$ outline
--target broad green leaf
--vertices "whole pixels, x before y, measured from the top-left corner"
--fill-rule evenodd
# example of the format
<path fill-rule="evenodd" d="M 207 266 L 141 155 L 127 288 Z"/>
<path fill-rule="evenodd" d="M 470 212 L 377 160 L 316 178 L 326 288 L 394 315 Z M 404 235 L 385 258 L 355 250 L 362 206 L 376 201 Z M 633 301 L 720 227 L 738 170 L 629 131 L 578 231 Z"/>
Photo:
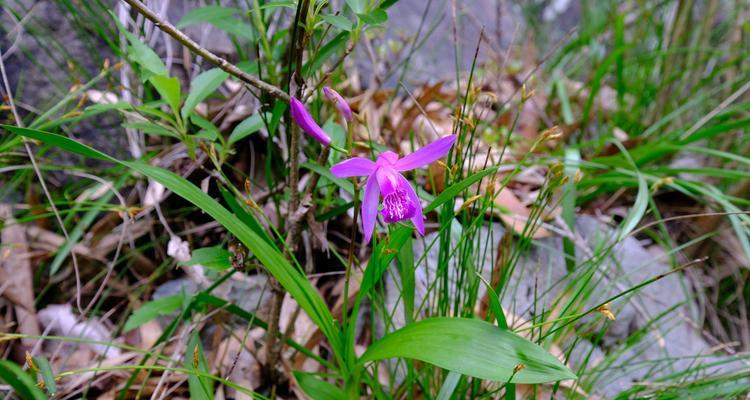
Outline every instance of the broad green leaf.
<path fill-rule="evenodd" d="M 221 224 L 247 247 L 290 294 L 326 336 L 337 356 L 341 350 L 341 340 L 340 333 L 334 323 L 333 318 L 326 304 L 312 285 L 282 254 L 279 250 L 265 241 L 240 220 L 193 184 L 180 176 L 162 168 L 156 167 L 139 162 L 121 161 L 71 139 L 57 134 L 7 125 L 0 125 L 0 127 L 16 134 L 35 139 L 84 156 L 121 164 L 158 182 L 176 194 L 191 202 Z"/>
<path fill-rule="evenodd" d="M 444 318 L 440 317 L 416 322 L 389 334 L 372 344 L 358 361 L 359 365 L 372 361 L 400 357 L 416 359 L 462 374 L 488 380 L 507 382 L 512 378 L 513 383 L 535 384 L 577 378 L 574 374 L 556 358 L 537 345 L 509 331 L 499 329 L 486 321 L 462 318 Z M 520 363 L 525 367 L 514 375 L 512 370 Z"/>
<path fill-rule="evenodd" d="M 190 115 L 190 119 L 192 123 L 201 128 L 201 131 L 193 137 L 205 139 L 212 141 L 217 140 L 220 133 L 217 127 L 210 121 L 202 117 L 194 113 Z"/>
<path fill-rule="evenodd" d="M 178 114 L 181 101 L 181 97 L 180 84 L 177 78 L 160 75 L 155 75 L 149 78 L 149 82 L 156 88 L 162 99 L 170 105 L 175 115 Z"/>
<path fill-rule="evenodd" d="M 155 52 L 146 45 L 138 41 L 133 41 L 128 48 L 128 55 L 131 60 L 141 66 L 144 71 L 141 75 L 145 79 L 153 75 L 167 75 L 168 71 L 161 59 Z"/>
<path fill-rule="evenodd" d="M 337 386 L 318 378 L 313 374 L 298 371 L 294 371 L 295 378 L 303 390 L 311 399 L 320 400 L 343 400 L 347 399 L 345 392 Z"/>
<path fill-rule="evenodd" d="M 321 19 L 326 22 L 342 30 L 347 31 L 352 31 L 352 23 L 349 19 L 344 16 L 340 15 L 321 15 Z"/>
<path fill-rule="evenodd" d="M 117 26 L 120 31 L 127 39 L 130 44 L 128 48 L 128 56 L 131 61 L 137 63 L 142 69 L 142 78 L 147 79 L 153 75 L 158 75 L 169 76 L 168 70 L 161 59 L 153 50 L 143 43 L 132 33 L 127 30 L 121 23 L 117 15 L 109 11 L 110 16 Z"/>
<path fill-rule="evenodd" d="M 34 400 L 43 400 L 47 398 L 41 390 L 36 385 L 32 378 L 16 364 L 7 360 L 0 360 L 0 381 L 4 382 L 12 388 L 20 398 Z"/>
<path fill-rule="evenodd" d="M 193 250 L 191 259 L 185 262 L 180 263 L 181 265 L 188 266 L 201 265 L 205 267 L 221 271 L 231 268 L 231 253 L 220 246 L 201 248 Z"/>
<path fill-rule="evenodd" d="M 214 391 L 213 388 L 213 380 L 205 375 L 210 375 L 207 361 L 205 357 L 199 337 L 197 332 L 193 332 L 189 341 L 187 348 L 187 353 L 185 359 L 185 368 L 196 372 L 187 376 L 189 386 L 190 396 L 191 400 L 212 400 Z"/>
<path fill-rule="evenodd" d="M 376 9 L 366 14 L 356 14 L 361 20 L 369 25 L 374 25 L 372 26 L 379 25 L 385 23 L 388 19 L 388 15 L 384 10 L 380 8 L 376 8 Z"/>
<path fill-rule="evenodd" d="M 427 213 L 435 209 L 447 201 L 453 198 L 473 184 L 479 181 L 484 177 L 498 170 L 498 166 L 490 167 L 475 173 L 464 179 L 463 180 L 452 185 L 447 188 L 439 195 L 424 209 L 424 213 Z"/>
<path fill-rule="evenodd" d="M 192 113 L 196 106 L 211 94 L 228 78 L 229 74 L 218 68 L 214 68 L 204 72 L 197 76 L 191 83 L 190 91 L 181 111 L 182 119 L 186 119 L 189 114 Z"/>
<path fill-rule="evenodd" d="M 50 396 L 54 396 L 57 390 L 54 373 L 50 364 L 46 357 L 42 356 L 37 356 L 32 358 L 39 370 L 39 375 L 41 375 L 43 381 L 47 392 Z"/>
<path fill-rule="evenodd" d="M 127 332 L 139 327 L 159 316 L 167 315 L 180 308 L 183 302 L 183 296 L 179 294 L 161 298 L 144 303 L 140 308 L 132 313 L 126 322 L 123 328 L 123 332 Z"/>
<path fill-rule="evenodd" d="M 234 128 L 229 137 L 227 143 L 231 145 L 244 138 L 260 130 L 264 125 L 263 114 L 257 113 L 244 120 Z M 266 120 L 270 117 L 270 113 L 266 113 Z"/>

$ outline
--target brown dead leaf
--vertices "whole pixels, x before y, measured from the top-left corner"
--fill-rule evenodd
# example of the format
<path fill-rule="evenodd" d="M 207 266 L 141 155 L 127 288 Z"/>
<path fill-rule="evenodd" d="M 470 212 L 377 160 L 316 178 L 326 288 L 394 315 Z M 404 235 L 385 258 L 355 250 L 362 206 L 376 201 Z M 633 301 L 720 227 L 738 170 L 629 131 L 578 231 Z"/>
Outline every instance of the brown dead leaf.
<path fill-rule="evenodd" d="M 252 353 L 256 350 L 252 339 L 248 337 L 244 345 L 240 341 L 246 335 L 242 329 L 238 329 L 222 341 L 217 348 L 217 353 L 220 375 L 246 388 L 254 390 L 262 385 L 261 366 Z M 236 399 L 249 399 L 252 398 L 242 393 L 230 388 L 226 388 L 226 393 L 228 397 L 232 397 Z"/>
<path fill-rule="evenodd" d="M 12 215 L 11 206 L 3 204 L 0 208 L 0 217 L 4 222 L 4 227 L 0 235 L 0 265 L 6 276 L 0 288 L 14 292 L 8 298 L 14 298 L 16 318 L 20 333 L 37 336 L 40 334 L 39 324 L 34 306 L 33 273 L 31 265 L 27 255 L 29 250 L 24 227 L 16 223 Z M 28 350 L 34 345 L 35 341 L 31 339 L 23 339 L 22 344 Z"/>
<path fill-rule="evenodd" d="M 52 253 L 56 251 L 66 243 L 66 239 L 63 236 L 36 226 L 31 225 L 26 227 L 26 234 L 32 248 L 39 250 L 43 250 Z M 73 246 L 72 251 L 77 255 L 94 259 L 102 262 L 106 262 L 106 259 L 94 253 L 86 246 L 80 243 Z"/>
<path fill-rule="evenodd" d="M 522 234 L 530 216 L 530 211 L 511 190 L 506 187 L 498 192 L 494 200 L 496 204 L 508 212 L 501 212 L 500 216 L 505 224 L 518 234 Z M 543 227 L 539 227 L 534 230 L 532 238 L 537 239 L 550 236 L 550 232 Z"/>

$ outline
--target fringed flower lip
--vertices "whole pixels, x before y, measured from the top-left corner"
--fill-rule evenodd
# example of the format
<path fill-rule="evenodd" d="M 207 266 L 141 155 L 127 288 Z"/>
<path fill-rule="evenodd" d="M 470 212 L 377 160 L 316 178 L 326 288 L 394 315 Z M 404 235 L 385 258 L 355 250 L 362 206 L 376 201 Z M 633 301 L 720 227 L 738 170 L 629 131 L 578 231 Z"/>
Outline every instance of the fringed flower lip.
<path fill-rule="evenodd" d="M 367 176 L 362 204 L 361 216 L 366 244 L 371 240 L 379 207 L 379 201 L 381 194 L 383 207 L 380 211 L 385 223 L 392 223 L 409 219 L 412 221 L 420 235 L 424 235 L 424 217 L 420 201 L 413 187 L 401 173 L 425 166 L 441 158 L 447 154 L 456 140 L 457 135 L 448 135 L 425 146 L 413 153 L 400 158 L 397 154 L 391 151 L 387 151 L 380 154 L 375 161 L 362 157 L 352 157 L 331 167 L 331 172 L 335 177 L 342 178 L 361 176 Z"/>
<path fill-rule="evenodd" d="M 326 97 L 335 104 L 339 112 L 344 118 L 347 121 L 352 121 L 353 117 L 352 111 L 347 101 L 336 91 L 328 86 L 324 86 L 323 91 Z"/>
<path fill-rule="evenodd" d="M 320 143 L 324 146 L 329 147 L 340 152 L 347 153 L 347 151 L 332 144 L 332 140 L 320 126 L 315 121 L 302 102 L 295 97 L 291 97 L 290 104 L 292 118 L 309 136 Z"/>

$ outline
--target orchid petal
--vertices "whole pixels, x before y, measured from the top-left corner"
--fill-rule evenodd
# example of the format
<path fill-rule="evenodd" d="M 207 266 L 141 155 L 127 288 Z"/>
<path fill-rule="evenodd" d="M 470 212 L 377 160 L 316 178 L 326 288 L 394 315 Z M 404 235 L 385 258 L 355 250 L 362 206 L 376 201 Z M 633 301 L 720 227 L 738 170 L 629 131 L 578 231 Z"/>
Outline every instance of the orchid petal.
<path fill-rule="evenodd" d="M 424 216 L 421 202 L 416 192 L 412 186 L 405 177 L 399 174 L 398 177 L 400 186 L 406 191 L 409 199 L 416 208 L 414 215 L 410 218 L 420 235 L 424 237 Z"/>
<path fill-rule="evenodd" d="M 311 115 L 300 101 L 294 97 L 291 97 L 290 105 L 291 107 L 291 115 L 295 122 L 311 137 L 325 146 L 329 146 L 331 143 L 331 139 L 319 125 L 315 121 Z"/>
<path fill-rule="evenodd" d="M 415 152 L 404 157 L 395 162 L 394 167 L 397 171 L 405 171 L 415 169 L 429 164 L 443 157 L 449 152 L 457 137 L 456 135 L 448 135 L 423 147 Z"/>
<path fill-rule="evenodd" d="M 379 196 L 379 186 L 376 178 L 371 176 L 367 181 L 365 188 L 362 204 L 362 209 L 361 214 L 365 244 L 370 242 L 373 232 L 377 216 Z"/>
<path fill-rule="evenodd" d="M 376 165 L 372 160 L 362 157 L 353 157 L 343 161 L 335 165 L 330 168 L 332 175 L 338 178 L 345 178 L 357 176 L 369 176 L 375 171 Z"/>
<path fill-rule="evenodd" d="M 398 154 L 394 152 L 389 150 L 390 151 L 385 151 L 380 154 L 377 159 L 377 165 L 382 166 L 393 167 L 394 163 L 396 163 L 399 158 Z"/>
<path fill-rule="evenodd" d="M 353 114 L 351 109 L 349 105 L 345 99 L 337 92 L 329 87 L 325 86 L 323 89 L 324 94 L 330 101 L 334 102 L 338 110 L 342 115 L 346 121 L 351 121 L 353 118 Z"/>

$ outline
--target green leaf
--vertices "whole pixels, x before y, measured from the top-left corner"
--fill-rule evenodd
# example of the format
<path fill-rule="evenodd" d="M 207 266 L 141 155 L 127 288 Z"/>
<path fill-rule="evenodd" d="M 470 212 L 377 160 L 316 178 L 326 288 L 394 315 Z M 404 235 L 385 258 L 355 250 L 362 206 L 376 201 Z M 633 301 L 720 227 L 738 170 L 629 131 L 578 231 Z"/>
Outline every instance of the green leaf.
<path fill-rule="evenodd" d="M 620 225 L 618 236 L 618 241 L 624 240 L 636 227 L 647 211 L 649 194 L 648 189 L 648 185 L 642 174 L 636 171 L 636 173 L 638 184 L 638 189 L 635 203 L 625 218 Z"/>
<path fill-rule="evenodd" d="M 190 9 L 180 20 L 176 25 L 177 28 L 181 29 L 193 24 L 204 22 L 219 21 L 224 19 L 233 17 L 233 16 L 241 13 L 240 9 L 236 8 L 212 5 L 214 6 L 208 6 Z"/>
<path fill-rule="evenodd" d="M 162 75 L 154 75 L 148 79 L 158 92 L 163 100 L 167 102 L 176 116 L 179 111 L 179 107 L 181 102 L 181 96 L 180 85 L 178 79 L 174 77 L 170 77 Z"/>
<path fill-rule="evenodd" d="M 486 321 L 461 318 L 432 318 L 414 323 L 389 334 L 372 344 L 358 361 L 358 365 L 377 360 L 400 357 L 417 359 L 462 374 L 488 380 L 507 382 L 512 378 L 514 383 L 534 384 L 569 379 L 577 379 L 575 375 L 556 358 L 537 345 L 511 332 L 499 329 Z M 521 363 L 525 367 L 514 375 L 513 368 Z"/>
<path fill-rule="evenodd" d="M 349 180 L 341 178 L 337 178 L 332 175 L 329 168 L 322 166 L 318 164 L 309 162 L 305 162 L 300 165 L 301 168 L 304 168 L 314 172 L 331 181 L 352 195 L 354 192 L 353 185 Z"/>
<path fill-rule="evenodd" d="M 257 113 L 244 120 L 234 128 L 229 137 L 227 142 L 229 145 L 233 144 L 258 131 L 264 126 L 263 114 Z M 266 120 L 270 117 L 270 113 L 266 113 Z"/>
<path fill-rule="evenodd" d="M 17 395 L 22 399 L 43 400 L 47 398 L 41 390 L 36 385 L 32 378 L 16 364 L 10 361 L 4 360 L 0 360 L 0 381 L 4 382 L 14 389 Z"/>
<path fill-rule="evenodd" d="M 280 251 L 261 238 L 246 225 L 205 193 L 184 178 L 167 170 L 138 162 L 121 161 L 71 139 L 57 134 L 7 125 L 0 125 L 0 127 L 16 134 L 35 139 L 84 156 L 121 164 L 160 183 L 173 192 L 192 203 L 222 225 L 243 243 L 292 296 L 328 339 L 336 355 L 340 355 L 342 350 L 340 333 L 326 304 L 311 283 L 284 257 Z"/>
<path fill-rule="evenodd" d="M 267 2 L 259 7 L 257 8 L 260 10 L 273 9 L 282 8 L 286 8 L 296 10 L 296 0 L 273 0 Z"/>
<path fill-rule="evenodd" d="M 144 133 L 153 135 L 170 137 L 177 138 L 180 136 L 177 133 L 170 129 L 164 126 L 148 121 L 140 121 L 142 122 L 123 123 L 122 126 L 127 128 L 131 128 L 143 131 Z"/>
<path fill-rule="evenodd" d="M 298 371 L 294 371 L 295 378 L 304 392 L 312 399 L 319 400 L 343 400 L 347 399 L 345 392 L 340 388 L 332 384 L 318 378 L 313 374 Z"/>
<path fill-rule="evenodd" d="M 219 6 L 208 6 L 194 9 L 186 13 L 176 26 L 180 29 L 190 25 L 203 22 L 211 25 L 230 34 L 247 39 L 249 41 L 253 42 L 257 40 L 257 35 L 252 25 L 244 22 L 234 17 L 242 14 L 242 10 L 235 8 Z"/>
<path fill-rule="evenodd" d="M 303 68 L 303 75 L 308 76 L 311 71 L 318 71 L 329 58 L 344 48 L 350 37 L 349 32 L 341 32 L 336 36 L 325 44 L 321 48 L 317 53 L 314 59 L 308 61 Z"/>
<path fill-rule="evenodd" d="M 610 141 L 618 147 L 634 171 L 638 182 L 638 189 L 635 203 L 620 225 L 617 240 L 622 241 L 634 230 L 647 211 L 649 200 L 649 194 L 648 185 L 643 175 L 638 170 L 636 165 L 625 146 L 617 140 Z"/>
<path fill-rule="evenodd" d="M 380 3 L 379 7 L 385 10 L 389 8 L 401 0 L 384 0 Z"/>
<path fill-rule="evenodd" d="M 190 398 L 200 400 L 213 400 L 213 380 L 205 375 L 210 375 L 207 363 L 198 334 L 194 331 L 189 341 L 187 348 L 187 356 L 185 362 L 185 367 L 203 374 L 189 374 L 187 378 L 189 386 Z"/>
<path fill-rule="evenodd" d="M 412 322 L 414 313 L 416 284 L 413 245 L 411 235 L 409 235 L 403 245 L 398 249 L 397 262 L 398 270 L 401 283 L 401 294 L 403 302 L 405 320 L 407 324 Z"/>
<path fill-rule="evenodd" d="M 497 320 L 497 324 L 499 328 L 506 330 L 508 329 L 507 321 L 499 299 L 498 295 L 490 283 L 480 274 L 477 275 L 486 287 L 487 291 L 487 295 L 490 302 L 490 309 L 495 316 Z"/>
<path fill-rule="evenodd" d="M 273 245 L 273 241 L 269 234 L 252 214 L 243 208 L 229 190 L 220 185 L 219 187 L 222 197 L 235 215 L 239 219 L 270 245 Z"/>
<path fill-rule="evenodd" d="M 193 250 L 191 259 L 185 262 L 179 264 L 186 266 L 202 265 L 202 266 L 220 271 L 223 271 L 231 267 L 231 253 L 220 246 L 201 248 Z"/>
<path fill-rule="evenodd" d="M 451 371 L 447 376 L 437 396 L 436 400 L 450 400 L 461 377 L 461 374 Z"/>
<path fill-rule="evenodd" d="M 473 184 L 477 182 L 486 176 L 498 170 L 498 166 L 490 167 L 475 173 L 464 179 L 463 180 L 452 185 L 447 188 L 439 195 L 424 209 L 424 213 L 428 213 L 459 194 Z"/>
<path fill-rule="evenodd" d="M 54 396 L 57 390 L 54 373 L 50 364 L 46 357 L 42 356 L 33 357 L 33 361 L 38 368 L 46 389 L 47 394 Z"/>
<path fill-rule="evenodd" d="M 190 91 L 181 111 L 182 119 L 186 119 L 189 114 L 192 113 L 196 106 L 211 94 L 228 78 L 229 74 L 218 68 L 214 68 L 204 72 L 197 76 L 191 83 Z"/>
<path fill-rule="evenodd" d="M 159 316 L 167 315 L 180 308 L 183 302 L 183 296 L 179 294 L 161 298 L 144 303 L 140 308 L 132 313 L 126 322 L 123 328 L 123 332 L 127 332 L 139 327 Z"/>
<path fill-rule="evenodd" d="M 108 12 L 120 31 L 127 39 L 130 44 L 127 50 L 128 56 L 131 61 L 139 65 L 143 70 L 141 74 L 143 79 L 147 79 L 153 75 L 158 75 L 169 76 L 168 70 L 161 59 L 153 50 L 143 43 L 132 33 L 127 30 L 121 23 L 118 17 L 112 11 Z"/>
<path fill-rule="evenodd" d="M 347 31 L 352 31 L 352 23 L 349 19 L 344 16 L 340 15 L 321 15 L 321 19 L 330 24 L 342 30 Z"/>
<path fill-rule="evenodd" d="M 367 1 L 368 0 L 346 0 L 346 3 L 355 14 L 357 14 L 364 13 Z"/>
<path fill-rule="evenodd" d="M 358 295 L 361 299 L 368 294 L 371 289 L 375 288 L 385 271 L 399 252 L 399 251 L 412 236 L 413 227 L 402 226 L 390 232 L 389 241 L 384 241 L 378 244 L 371 257 L 365 270 Z"/>
<path fill-rule="evenodd" d="M 385 23 L 388 19 L 388 15 L 384 10 L 380 8 L 376 8 L 376 9 L 366 14 L 357 14 L 361 20 L 369 25 L 374 25 L 372 26 L 379 25 Z"/>
<path fill-rule="evenodd" d="M 194 113 L 190 115 L 190 121 L 197 126 L 201 128 L 201 131 L 193 136 L 197 138 L 206 139 L 210 141 L 215 141 L 219 137 L 219 131 L 217 127 L 210 121 Z"/>

